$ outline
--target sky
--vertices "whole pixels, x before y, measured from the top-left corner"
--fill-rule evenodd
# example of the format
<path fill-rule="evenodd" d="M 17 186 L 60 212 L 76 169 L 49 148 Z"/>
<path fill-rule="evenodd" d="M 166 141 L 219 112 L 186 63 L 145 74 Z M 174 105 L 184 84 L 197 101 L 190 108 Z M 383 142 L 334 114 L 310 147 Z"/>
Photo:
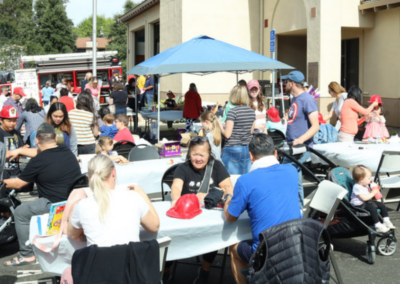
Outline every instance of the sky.
<path fill-rule="evenodd" d="M 91 16 L 93 12 L 93 0 L 69 0 L 66 7 L 67 12 L 68 16 L 73 22 L 75 27 L 84 19 Z M 111 17 L 116 14 L 123 12 L 123 6 L 126 0 L 111 0 L 113 1 L 105 0 L 97 0 L 97 14 L 107 17 Z"/>

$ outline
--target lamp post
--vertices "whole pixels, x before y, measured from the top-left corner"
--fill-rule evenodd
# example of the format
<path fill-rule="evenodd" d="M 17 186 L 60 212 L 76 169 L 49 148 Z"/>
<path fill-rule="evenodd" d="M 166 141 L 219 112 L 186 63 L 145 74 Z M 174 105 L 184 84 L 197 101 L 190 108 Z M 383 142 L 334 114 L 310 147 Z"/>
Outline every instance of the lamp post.
<path fill-rule="evenodd" d="M 93 25 L 92 23 L 93 28 L 92 35 L 93 61 L 93 68 L 92 73 L 95 78 L 97 75 L 97 0 L 93 0 Z"/>

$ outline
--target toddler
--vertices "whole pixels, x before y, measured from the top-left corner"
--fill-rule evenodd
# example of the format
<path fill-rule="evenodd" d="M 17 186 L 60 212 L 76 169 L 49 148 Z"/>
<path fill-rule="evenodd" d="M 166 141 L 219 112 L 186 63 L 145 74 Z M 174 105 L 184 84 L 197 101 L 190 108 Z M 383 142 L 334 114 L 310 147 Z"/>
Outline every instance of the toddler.
<path fill-rule="evenodd" d="M 108 136 L 101 136 L 97 142 L 95 150 L 96 155 L 104 155 L 108 157 L 113 161 L 119 163 L 128 163 L 129 161 L 124 157 L 120 155 L 115 155 L 113 151 L 112 151 L 114 144 L 112 139 Z"/>
<path fill-rule="evenodd" d="M 387 122 L 382 114 L 382 105 L 383 103 L 380 96 L 378 95 L 373 95 L 368 103 L 372 103 L 377 102 L 379 105 L 375 107 L 371 114 L 370 115 L 367 119 L 368 124 L 367 124 L 363 138 L 363 139 L 374 138 L 389 138 L 390 136 L 385 124 Z"/>
<path fill-rule="evenodd" d="M 169 90 L 167 94 L 168 99 L 165 100 L 166 109 L 169 110 L 177 110 L 178 108 L 178 107 L 174 99 L 175 97 L 174 93 L 173 92 Z M 168 129 L 173 129 L 173 121 L 167 121 Z"/>
<path fill-rule="evenodd" d="M 361 165 L 357 165 L 353 170 L 352 175 L 355 182 L 352 193 L 351 198 L 351 204 L 355 206 L 366 210 L 370 213 L 374 223 L 376 231 L 382 233 L 388 232 L 391 229 L 395 229 L 395 227 L 390 220 L 388 216 L 388 212 L 385 205 L 381 202 L 379 202 L 374 198 L 377 193 L 379 193 L 379 186 L 371 181 L 371 171 L 366 167 Z M 383 219 L 383 223 L 380 222 L 378 214 L 377 209 L 380 209 Z"/>
<path fill-rule="evenodd" d="M 112 114 L 108 114 L 104 116 L 103 120 L 104 124 L 101 129 L 101 132 L 100 137 L 107 136 L 113 139 L 116 134 L 118 133 L 118 129 L 117 128 L 114 124 L 114 120 L 115 120 L 114 116 Z"/>

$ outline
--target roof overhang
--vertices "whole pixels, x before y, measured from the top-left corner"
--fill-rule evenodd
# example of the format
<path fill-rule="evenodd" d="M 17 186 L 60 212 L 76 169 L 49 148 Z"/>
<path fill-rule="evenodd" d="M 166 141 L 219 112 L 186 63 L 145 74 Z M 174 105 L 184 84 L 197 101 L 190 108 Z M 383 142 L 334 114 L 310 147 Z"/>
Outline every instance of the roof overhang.
<path fill-rule="evenodd" d="M 143 2 L 139 4 L 129 11 L 120 17 L 119 20 L 121 23 L 127 22 L 137 16 L 149 10 L 155 6 L 159 4 L 160 4 L 160 0 L 144 0 Z"/>
<path fill-rule="evenodd" d="M 364 14 L 364 13 L 371 12 L 377 12 L 383 10 L 391 9 L 400 6 L 400 0 L 366 0 L 368 1 L 364 1 L 358 6 L 360 11 Z"/>

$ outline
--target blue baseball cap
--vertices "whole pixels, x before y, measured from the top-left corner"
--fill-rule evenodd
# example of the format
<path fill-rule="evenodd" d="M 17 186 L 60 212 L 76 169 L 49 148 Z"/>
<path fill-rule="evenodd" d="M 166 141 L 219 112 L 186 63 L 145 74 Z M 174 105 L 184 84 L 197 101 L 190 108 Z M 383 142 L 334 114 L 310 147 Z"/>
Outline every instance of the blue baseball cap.
<path fill-rule="evenodd" d="M 305 80 L 304 74 L 301 72 L 296 70 L 291 72 L 287 75 L 283 76 L 281 76 L 281 80 L 286 80 L 288 79 L 294 82 L 298 83 L 303 84 Z"/>

